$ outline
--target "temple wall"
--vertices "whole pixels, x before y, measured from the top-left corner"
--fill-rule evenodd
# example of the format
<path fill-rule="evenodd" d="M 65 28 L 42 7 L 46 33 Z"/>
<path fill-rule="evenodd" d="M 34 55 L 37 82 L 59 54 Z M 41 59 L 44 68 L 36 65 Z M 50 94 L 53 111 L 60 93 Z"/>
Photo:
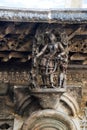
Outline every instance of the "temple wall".
<path fill-rule="evenodd" d="M 54 130 L 86 130 L 87 114 L 87 60 L 87 11 L 75 11 L 73 12 L 69 10 L 67 11 L 59 11 L 54 10 L 45 12 L 43 11 L 39 12 L 22 10 L 22 11 L 17 10 L 17 11 L 5 9 L 7 10 L 1 10 L 1 17 L 2 21 L 0 26 L 1 30 L 0 39 L 0 130 Z M 76 6 L 80 6 L 78 2 Z M 74 6 L 72 2 L 71 6 Z M 79 1 L 72 1 L 77 2 Z"/>

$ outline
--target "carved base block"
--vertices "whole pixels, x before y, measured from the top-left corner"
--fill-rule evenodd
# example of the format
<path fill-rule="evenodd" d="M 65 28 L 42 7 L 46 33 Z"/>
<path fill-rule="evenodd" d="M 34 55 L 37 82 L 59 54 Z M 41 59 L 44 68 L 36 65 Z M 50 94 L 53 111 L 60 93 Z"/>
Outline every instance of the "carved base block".
<path fill-rule="evenodd" d="M 53 108 L 54 109 L 57 103 L 57 105 L 58 105 L 61 95 L 67 90 L 65 89 L 61 88 L 63 89 L 35 89 L 31 91 L 31 95 L 35 96 L 36 97 L 39 99 L 39 102 L 42 108 L 46 109 L 49 108 Z"/>

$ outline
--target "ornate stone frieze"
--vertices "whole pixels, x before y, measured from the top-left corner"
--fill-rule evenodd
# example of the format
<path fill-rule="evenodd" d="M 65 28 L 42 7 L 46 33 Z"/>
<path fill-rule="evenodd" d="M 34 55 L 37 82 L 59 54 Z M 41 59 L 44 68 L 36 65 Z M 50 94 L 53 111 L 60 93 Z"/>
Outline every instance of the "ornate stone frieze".
<path fill-rule="evenodd" d="M 8 71 L 10 72 L 6 71 L 4 71 L 2 72 L 1 70 L 0 75 L 0 81 L 5 83 L 16 84 L 29 84 L 30 78 L 30 72 L 26 71 L 22 72 L 24 71 L 19 72 L 21 71 Z"/>
<path fill-rule="evenodd" d="M 30 75 L 30 71 L 26 70 L 24 71 L 14 71 L 16 70 L 10 71 L 9 72 L 5 70 L 4 71 L 0 71 L 0 81 L 1 83 L 5 83 L 16 84 L 29 85 L 30 79 L 31 81 Z M 87 74 L 87 73 L 86 69 L 82 70 L 80 68 L 80 72 L 79 70 L 75 70 L 75 71 L 72 69 L 68 69 L 67 72 L 67 76 L 66 74 L 67 78 L 67 84 L 70 85 L 70 84 L 75 85 L 73 84 L 77 85 L 76 84 L 80 85 L 81 84 L 82 86 L 83 83 L 86 84 Z M 57 78 L 57 74 L 55 72 L 55 78 Z"/>
<path fill-rule="evenodd" d="M 72 43 L 69 47 L 70 52 L 76 52 L 87 53 L 87 40 L 85 39 L 77 38 L 73 38 L 75 39 L 71 40 Z"/>
<path fill-rule="evenodd" d="M 70 71 L 70 68 L 67 72 L 67 79 L 68 83 L 67 81 L 68 84 L 73 84 L 74 85 L 75 84 L 80 85 L 84 87 L 84 84 L 86 86 L 87 72 L 87 71 L 82 69 L 78 70 L 80 69 L 75 70 L 71 69 Z"/>

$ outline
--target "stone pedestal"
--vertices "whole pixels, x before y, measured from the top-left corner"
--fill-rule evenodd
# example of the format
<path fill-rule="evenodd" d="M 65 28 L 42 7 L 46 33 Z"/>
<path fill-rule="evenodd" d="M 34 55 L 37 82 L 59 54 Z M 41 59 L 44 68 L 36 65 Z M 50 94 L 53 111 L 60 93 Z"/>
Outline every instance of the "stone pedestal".
<path fill-rule="evenodd" d="M 63 88 L 60 89 L 37 89 L 33 90 L 29 93 L 32 93 L 30 94 L 38 98 L 39 100 L 39 102 L 42 108 L 46 109 L 50 108 L 51 109 L 55 109 L 56 105 L 58 106 L 58 105 L 61 95 L 67 90 Z"/>

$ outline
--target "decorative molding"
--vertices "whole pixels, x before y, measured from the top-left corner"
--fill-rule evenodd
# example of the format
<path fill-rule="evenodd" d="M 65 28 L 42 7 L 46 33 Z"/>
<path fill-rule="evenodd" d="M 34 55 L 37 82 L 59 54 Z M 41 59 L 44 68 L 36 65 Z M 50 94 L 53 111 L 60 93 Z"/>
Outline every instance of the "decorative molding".
<path fill-rule="evenodd" d="M 0 21 L 8 21 L 23 22 L 40 22 L 55 23 L 72 23 L 70 22 L 75 23 L 86 23 L 87 21 L 87 10 L 83 9 L 82 10 L 80 9 L 68 9 L 66 10 L 67 9 L 55 10 L 57 9 L 53 10 L 37 10 L 37 11 L 33 9 L 34 10 L 23 9 L 19 9 L 13 8 L 15 9 L 9 8 L 6 9 L 5 7 L 4 9 L 0 8 Z"/>
<path fill-rule="evenodd" d="M 31 129 L 35 130 L 36 129 L 41 130 L 43 127 L 43 129 L 47 129 L 49 128 L 55 130 L 57 129 L 62 130 L 68 129 L 73 130 L 79 130 L 72 120 L 72 119 L 68 117 L 68 116 L 61 112 L 54 110 L 50 109 L 46 109 L 46 110 L 39 111 L 33 114 L 25 121 L 23 125 L 22 130 L 27 130 L 27 129 L 31 130 Z"/>
<path fill-rule="evenodd" d="M 86 83 L 87 76 L 87 72 L 84 68 L 84 70 L 82 69 L 81 68 L 79 72 L 79 69 L 75 69 L 75 72 L 72 68 L 71 70 L 68 70 L 67 73 L 67 80 L 68 82 L 66 83 L 74 85 L 75 84 L 79 85 L 84 87 Z"/>
<path fill-rule="evenodd" d="M 7 83 L 16 85 L 20 84 L 18 85 L 29 85 L 30 81 L 30 71 L 26 70 L 24 71 L 20 70 L 22 71 L 18 71 L 12 70 L 14 71 L 9 71 L 3 70 L 5 71 L 0 71 L 0 82 L 3 83 Z M 80 72 L 78 69 L 75 69 L 75 71 L 72 69 L 68 69 L 67 74 L 67 84 L 69 85 L 70 84 L 78 86 L 75 84 L 81 85 L 83 84 L 83 86 L 85 85 L 82 83 L 86 82 L 84 83 L 86 83 L 87 76 L 87 72 L 86 69 L 82 69 L 82 71 L 80 68 Z"/>
<path fill-rule="evenodd" d="M 80 39 L 75 39 L 75 38 L 71 41 L 72 43 L 69 47 L 69 51 L 72 52 L 76 52 L 81 53 L 79 52 L 86 54 L 87 52 L 87 40 L 85 38 L 84 40 Z"/>
<path fill-rule="evenodd" d="M 5 71 L 1 72 L 0 70 L 0 82 L 3 83 L 1 82 L 5 83 L 16 84 L 14 85 L 19 84 L 24 84 L 22 85 L 26 84 L 25 85 L 27 84 L 28 86 L 30 79 L 30 72 L 26 71 L 22 72 L 24 71 L 19 72 L 21 71 L 11 71 L 7 72 L 9 71 Z"/>

